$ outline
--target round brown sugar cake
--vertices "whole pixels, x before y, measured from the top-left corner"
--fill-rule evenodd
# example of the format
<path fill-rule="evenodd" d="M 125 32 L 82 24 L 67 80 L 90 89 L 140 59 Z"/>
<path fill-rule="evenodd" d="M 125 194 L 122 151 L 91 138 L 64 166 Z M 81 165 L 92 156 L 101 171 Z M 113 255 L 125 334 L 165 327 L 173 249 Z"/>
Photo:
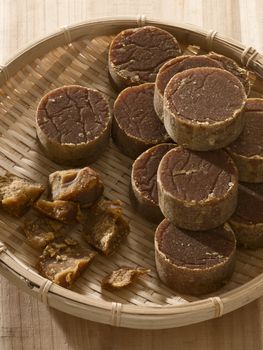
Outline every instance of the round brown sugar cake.
<path fill-rule="evenodd" d="M 258 99 L 254 98 L 252 99 L 248 99 L 245 108 L 245 126 L 239 138 L 229 145 L 227 149 L 235 161 L 239 171 L 239 177 L 241 181 L 247 182 L 258 183 L 263 182 L 263 99 Z"/>
<path fill-rule="evenodd" d="M 164 219 L 157 228 L 155 234 L 155 259 L 157 272 L 161 281 L 171 288 L 182 294 L 199 295 L 209 293 L 218 289 L 228 281 L 232 274 L 234 269 L 236 250 L 236 243 L 234 234 L 229 225 L 225 224 L 209 231 L 202 231 L 196 232 L 180 229 L 166 219 Z"/>
<path fill-rule="evenodd" d="M 176 147 L 164 155 L 159 165 L 157 175 L 157 183 L 159 203 L 160 208 L 165 217 L 178 226 L 187 229 L 195 231 L 212 229 L 224 223 L 235 211 L 237 199 L 238 177 L 238 171 L 231 157 L 223 150 L 212 151 L 204 152 L 190 151 L 181 147 Z"/>
<path fill-rule="evenodd" d="M 112 132 L 113 139 L 116 144 L 123 153 L 134 159 L 147 149 L 157 144 L 169 141 L 170 139 L 162 123 L 156 114 L 153 106 L 154 84 L 152 83 L 147 83 L 136 86 L 127 88 L 120 93 L 115 102 L 113 110 L 114 114 Z"/>
<path fill-rule="evenodd" d="M 255 184 L 243 183 L 239 185 L 238 196 L 238 202 L 236 210 L 233 216 L 228 220 L 236 236 L 237 244 L 244 246 L 248 248 L 254 249 L 263 247 L 263 184 Z"/>
<path fill-rule="evenodd" d="M 184 55 L 172 59 L 165 63 L 160 69 L 157 75 L 156 80 L 154 96 L 154 107 L 157 114 L 162 121 L 163 119 L 163 104 L 164 92 L 167 85 L 171 78 L 176 74 L 185 70 L 198 67 L 214 67 L 221 68 L 221 65 L 216 61 L 210 58 L 206 55 L 193 56 L 189 55 Z"/>
<path fill-rule="evenodd" d="M 171 34 L 166 31 L 156 27 L 150 26 L 143 27 L 128 29 L 121 32 L 113 39 L 109 49 L 108 63 L 110 76 L 116 86 L 120 89 L 128 86 L 141 84 L 147 82 L 154 82 L 159 69 L 164 62 L 181 54 L 181 50 L 177 41 Z"/>
<path fill-rule="evenodd" d="M 222 69 L 224 69 L 228 71 L 237 77 L 243 85 L 247 96 L 249 95 L 251 86 L 250 85 L 249 76 L 249 72 L 246 70 L 242 68 L 232 59 L 223 55 L 218 54 L 213 52 L 212 52 L 208 54 L 208 57 L 216 61 L 220 65 Z"/>
<path fill-rule="evenodd" d="M 60 164 L 77 165 L 84 163 L 88 164 L 96 160 L 107 147 L 110 135 L 111 119 L 108 103 L 100 92 L 92 89 L 75 85 L 70 86 L 64 86 L 51 91 L 42 98 L 38 106 L 36 114 L 36 125 L 37 135 L 43 150 L 47 157 Z"/>
<path fill-rule="evenodd" d="M 175 147 L 175 144 L 164 143 L 155 146 L 147 150 L 138 157 L 134 162 L 132 167 L 131 178 L 130 194 L 131 202 L 139 213 L 148 220 L 159 223 L 163 218 L 163 216 L 158 204 L 157 181 L 157 170 L 160 162 L 163 156 L 170 150 Z"/>
<path fill-rule="evenodd" d="M 185 147 L 193 150 L 204 151 L 218 149 L 226 146 L 235 140 L 240 134 L 244 126 L 244 122 L 243 109 L 245 104 L 246 94 L 243 86 L 239 80 L 232 74 L 222 69 L 209 67 L 200 67 L 186 70 L 175 75 L 169 82 L 165 90 L 164 97 L 164 124 L 167 131 L 171 138 L 179 144 Z"/>

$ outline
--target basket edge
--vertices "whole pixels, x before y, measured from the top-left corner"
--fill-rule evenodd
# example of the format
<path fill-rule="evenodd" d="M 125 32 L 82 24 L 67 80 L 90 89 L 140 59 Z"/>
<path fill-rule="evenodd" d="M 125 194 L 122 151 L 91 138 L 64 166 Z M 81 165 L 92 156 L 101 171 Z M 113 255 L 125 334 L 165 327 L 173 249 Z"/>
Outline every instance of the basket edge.
<path fill-rule="evenodd" d="M 80 295 L 77 293 L 50 283 L 43 299 L 43 288 L 49 280 L 41 276 L 26 266 L 2 244 L 0 248 L 0 270 L 1 274 L 14 284 L 21 290 L 54 308 L 59 310 L 88 320 L 127 328 L 148 329 L 165 329 L 184 326 L 219 317 L 251 302 L 259 297 L 263 294 L 263 273 L 249 282 L 237 288 L 233 291 L 228 292 L 219 297 L 218 296 L 180 305 L 172 305 L 156 307 L 150 306 L 146 307 L 105 301 L 103 303 L 87 296 Z M 189 322 L 189 315 L 191 315 L 191 319 Z"/>
<path fill-rule="evenodd" d="M 0 65 L 0 86 L 7 80 L 22 68 L 25 64 L 23 58 L 27 58 L 27 63 L 31 62 L 36 58 L 42 55 L 47 51 L 55 48 L 61 45 L 66 45 L 88 34 L 84 30 L 95 25 L 96 27 L 101 26 L 100 30 L 104 33 L 106 29 L 112 30 L 112 26 L 127 26 L 127 28 L 131 26 L 139 26 L 143 24 L 156 25 L 173 31 L 177 31 L 177 35 L 180 36 L 180 34 L 192 39 L 194 45 L 196 40 L 198 45 L 205 47 L 211 50 L 213 49 L 221 53 L 227 52 L 227 55 L 237 60 L 242 64 L 247 63 L 248 68 L 253 68 L 259 76 L 263 77 L 263 56 L 251 47 L 246 47 L 241 43 L 231 38 L 223 36 L 214 31 L 206 30 L 194 25 L 175 22 L 164 22 L 154 18 L 147 18 L 143 15 L 139 16 L 101 17 L 67 26 L 63 26 L 59 29 L 41 38 L 30 43 L 20 50 L 16 52 L 16 54 Z M 220 52 L 220 46 L 224 43 L 230 45 L 226 47 L 224 52 Z M 36 53 L 34 56 L 31 51 L 37 48 Z M 95 33 L 91 30 L 89 36 Z M 233 51 L 234 47 L 238 52 Z M 186 36 L 185 31 L 189 32 Z M 106 25 L 110 27 L 109 29 Z"/>
<path fill-rule="evenodd" d="M 159 307 L 149 307 L 145 308 L 140 306 L 122 304 L 121 312 L 119 311 L 120 319 L 117 323 L 121 326 L 135 328 L 154 329 L 169 328 L 191 324 L 183 317 L 193 312 L 192 308 L 197 306 L 196 311 L 200 316 L 190 323 L 195 323 L 218 316 L 218 305 L 213 298 L 203 300 L 182 305 Z M 105 22 L 110 26 L 114 25 L 119 26 L 124 25 L 129 26 L 138 24 L 138 17 L 126 17 L 113 18 L 109 17 L 95 19 L 66 27 L 28 45 L 17 53 L 0 68 L 0 86 L 26 64 L 23 59 L 28 57 L 32 61 L 41 55 L 39 49 L 36 56 L 28 54 L 33 50 L 40 47 L 44 53 L 49 50 L 58 46 L 66 44 L 82 37 L 83 30 L 90 26 L 100 23 L 105 31 Z M 263 294 L 263 273 L 251 281 L 233 291 L 224 294 L 221 298 L 223 309 L 219 312 L 220 316 L 254 300 Z M 38 291 L 32 292 L 31 282 L 23 275 L 19 273 L 19 268 L 25 269 L 25 266 L 7 249 L 4 247 L 0 249 L 0 269 L 3 275 L 11 280 L 14 277 L 14 283 L 18 285 L 30 294 L 38 298 Z M 147 19 L 147 24 L 160 25 L 174 30 L 189 31 L 188 36 L 196 37 L 198 28 L 198 36 L 203 35 L 203 41 L 205 46 L 207 43 L 207 31 L 192 25 L 187 25 L 172 23 L 167 23 L 154 19 Z M 255 56 L 248 62 L 255 65 L 257 54 L 262 60 L 262 64 L 260 61 L 260 72 L 263 76 L 263 56 L 257 53 L 251 48 L 245 48 L 242 44 L 231 39 L 214 34 L 213 41 L 214 46 L 220 40 L 225 40 L 234 47 L 240 48 L 240 60 L 243 52 L 253 51 L 249 57 Z M 115 318 L 111 315 L 116 313 L 116 307 L 111 302 L 105 302 L 93 307 L 108 311 L 107 319 L 101 320 L 100 322 L 112 324 Z M 47 299 L 50 306 L 59 309 L 58 305 L 54 304 L 50 300 L 53 294 L 58 298 L 62 298 L 76 302 L 74 299 L 63 297 L 59 291 L 60 287 L 52 285 L 47 294 Z M 243 288 L 248 286 L 257 290 L 257 294 L 246 293 L 238 298 L 235 295 L 243 292 Z M 140 323 L 138 318 L 132 322 L 132 316 L 139 314 L 150 317 L 146 323 Z M 13 263 L 19 265 L 11 272 L 13 276 L 4 272 L 11 270 L 5 261 L 8 256 L 8 263 Z M 31 269 L 27 269 L 27 272 L 40 278 L 39 288 L 47 280 L 35 273 Z M 96 317 L 98 309 L 92 317 L 82 317 L 99 322 Z M 86 306 L 92 307 L 88 302 L 77 302 Z M 235 307 L 229 305 L 230 301 L 236 301 Z M 165 320 L 172 323 L 166 325 Z M 127 315 L 127 319 L 125 324 L 125 315 Z M 204 316 L 200 311 L 205 311 Z M 157 314 L 161 319 L 156 319 Z M 52 44 L 51 47 L 44 44 Z M 214 48 L 210 41 L 211 48 Z M 165 322 L 160 325 L 161 321 Z M 91 302 L 95 302 L 93 298 Z M 87 312 L 87 308 L 83 311 Z M 165 317 L 164 321 L 161 317 Z M 74 35 L 70 32 L 73 31 Z"/>

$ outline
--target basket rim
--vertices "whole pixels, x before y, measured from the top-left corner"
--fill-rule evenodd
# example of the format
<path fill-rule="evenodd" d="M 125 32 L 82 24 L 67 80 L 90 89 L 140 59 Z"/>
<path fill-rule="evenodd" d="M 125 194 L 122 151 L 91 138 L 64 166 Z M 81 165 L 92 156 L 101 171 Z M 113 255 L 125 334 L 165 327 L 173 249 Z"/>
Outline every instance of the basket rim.
<path fill-rule="evenodd" d="M 186 324 L 194 323 L 220 316 L 245 305 L 263 295 L 263 272 L 250 281 L 222 295 L 182 304 L 153 306 L 116 303 L 97 299 L 71 291 L 51 283 L 45 293 L 46 301 L 50 306 L 60 309 L 56 304 L 56 300 L 72 303 L 71 307 L 83 306 L 89 307 L 93 314 L 82 317 L 95 321 L 105 323 L 127 327 L 153 329 L 169 328 Z M 78 39 L 98 33 L 94 32 L 83 34 L 83 30 L 94 27 L 98 27 L 106 34 L 109 28 L 113 29 L 122 26 L 155 25 L 169 29 L 188 33 L 188 36 L 195 35 L 203 36 L 205 46 L 207 39 L 211 40 L 211 32 L 194 25 L 160 20 L 151 17 L 146 20 L 144 16 L 120 16 L 116 17 L 102 17 L 67 26 L 30 43 L 17 52 L 0 67 L 0 87 L 13 75 L 30 62 L 56 47 L 67 44 Z M 38 274 L 19 260 L 4 244 L 0 242 L 0 273 L 16 284 L 23 290 L 43 300 L 43 287 L 48 280 Z M 256 73 L 263 76 L 263 56 L 251 48 L 247 48 L 239 42 L 213 32 L 213 41 L 217 42 L 224 40 L 231 46 L 233 50 L 238 48 L 239 52 L 235 57 L 244 58 L 244 54 L 250 54 L 247 60 L 247 66 L 257 68 Z M 96 312 L 107 311 L 107 317 L 97 321 Z M 194 313 L 197 317 L 194 321 L 185 323 L 184 319 L 188 315 Z M 141 324 L 139 316 L 148 317 L 147 325 Z M 134 318 L 135 324 L 131 325 L 130 318 Z M 77 315 L 72 308 L 70 313 Z M 52 301 L 52 296 L 58 298 Z M 169 319 L 170 324 L 164 323 Z M 120 304 L 122 309 L 117 309 Z M 52 42 L 56 41 L 55 46 Z"/>

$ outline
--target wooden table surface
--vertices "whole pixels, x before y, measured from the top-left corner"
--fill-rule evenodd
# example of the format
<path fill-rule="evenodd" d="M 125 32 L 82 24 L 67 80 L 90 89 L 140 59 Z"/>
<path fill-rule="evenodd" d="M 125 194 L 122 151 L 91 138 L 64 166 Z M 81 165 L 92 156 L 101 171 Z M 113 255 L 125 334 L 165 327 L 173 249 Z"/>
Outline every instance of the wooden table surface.
<path fill-rule="evenodd" d="M 31 297 L 21 292 L 4 278 L 0 276 L 0 350 L 19 349 L 34 350 L 43 349 L 56 350 L 81 349 L 90 350 L 150 349 L 211 350 L 215 349 L 248 350 L 254 350 L 263 349 L 263 297 L 247 306 L 220 318 L 194 325 L 175 329 L 155 331 L 145 331 L 116 328 L 79 319 L 55 310 L 50 309 Z M 21 47 L 65 25 L 97 17 L 120 15 L 130 15 L 143 14 L 164 19 L 195 24 L 208 29 L 213 29 L 253 47 L 262 52 L 263 48 L 263 11 L 262 0 L 95 0 L 0 0 L 0 64 L 3 63 Z"/>

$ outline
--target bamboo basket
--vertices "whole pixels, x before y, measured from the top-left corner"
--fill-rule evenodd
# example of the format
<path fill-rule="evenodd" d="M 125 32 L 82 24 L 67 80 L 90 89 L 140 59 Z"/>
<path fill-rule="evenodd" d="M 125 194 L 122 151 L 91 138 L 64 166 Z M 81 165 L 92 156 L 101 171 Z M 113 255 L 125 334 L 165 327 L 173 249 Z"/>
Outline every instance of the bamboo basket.
<path fill-rule="evenodd" d="M 129 180 L 132 161 L 123 155 L 111 144 L 108 150 L 93 166 L 102 176 L 106 189 L 105 194 L 108 199 L 121 199 L 125 204 L 125 213 L 131 223 L 131 233 L 127 241 L 115 255 L 109 258 L 98 256 L 78 281 L 72 290 L 65 289 L 38 275 L 34 267 L 38 253 L 28 245 L 20 229 L 21 221 L 9 218 L 5 213 L 0 212 L 0 272 L 22 290 L 46 303 L 51 307 L 85 319 L 116 326 L 144 329 L 162 329 L 187 325 L 217 317 L 237 309 L 263 295 L 263 250 L 250 251 L 242 249 L 238 251 L 235 271 L 231 280 L 226 286 L 214 294 L 198 298 L 177 295 L 159 281 L 155 270 L 153 236 L 155 227 L 137 215 L 130 206 L 128 195 Z M 254 72 L 252 96 L 263 97 L 263 60 L 263 56 L 250 47 L 246 48 L 241 44 L 231 39 L 225 38 L 213 31 L 209 32 L 193 26 L 162 22 L 142 16 L 137 17 L 103 18 L 63 28 L 57 32 L 28 46 L 0 68 L 0 176 L 9 171 L 23 177 L 42 182 L 46 181 L 47 175 L 60 167 L 46 158 L 39 149 L 36 139 L 34 116 L 37 104 L 43 94 L 49 90 L 67 84 L 79 84 L 93 87 L 105 94 L 112 103 L 116 96 L 109 83 L 107 72 L 107 53 L 109 44 L 115 34 L 126 28 L 147 24 L 161 27 L 175 35 L 187 53 L 189 43 L 194 46 L 192 52 L 204 52 L 212 50 L 230 57 L 243 64 Z M 151 269 L 150 275 L 129 288 L 113 293 L 100 289 L 100 280 L 113 269 L 122 265 L 140 265 Z"/>

